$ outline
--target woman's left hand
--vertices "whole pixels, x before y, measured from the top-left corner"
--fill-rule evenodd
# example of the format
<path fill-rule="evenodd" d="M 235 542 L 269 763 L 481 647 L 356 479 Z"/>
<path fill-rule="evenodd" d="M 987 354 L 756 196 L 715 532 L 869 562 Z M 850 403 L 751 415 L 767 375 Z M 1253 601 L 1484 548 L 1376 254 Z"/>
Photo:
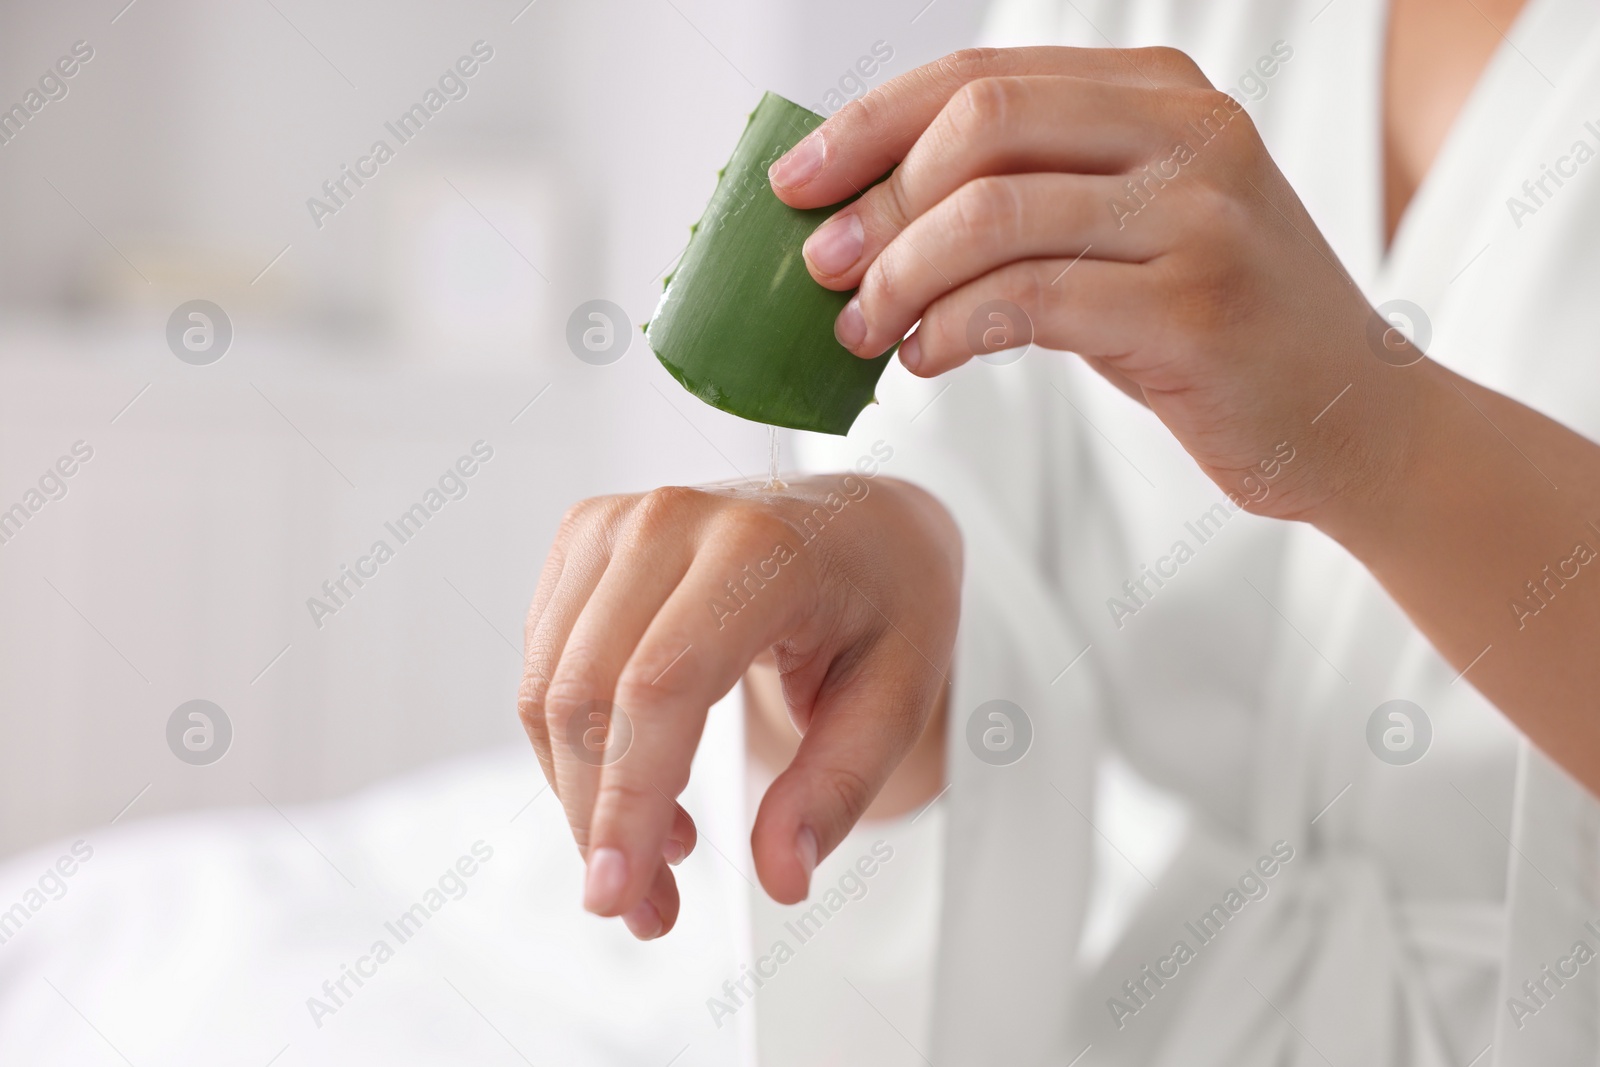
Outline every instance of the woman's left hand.
<path fill-rule="evenodd" d="M 1172 50 L 1027 49 L 963 51 L 897 78 L 845 107 L 771 167 L 772 188 L 785 203 L 804 209 L 836 203 L 892 173 L 819 228 L 804 248 L 809 269 L 818 282 L 837 291 L 860 287 L 834 327 L 841 343 L 860 357 L 875 357 L 920 323 L 900 347 L 901 360 L 915 374 L 933 377 L 987 351 L 1028 342 L 1077 353 L 1157 414 L 1216 484 L 1253 512 L 1314 521 L 1335 502 L 1380 482 L 1402 448 L 1407 394 L 1417 377 L 1394 369 L 1422 357 L 1375 315 L 1269 156 L 1242 105 L 1213 87 L 1187 56 Z M 1287 449 L 1299 459 L 1261 495 L 1261 476 Z M 1354 383 L 1345 418 L 1317 418 Z M 1014 311 L 1014 304 L 1032 321 L 1019 331 Z M 1372 337 L 1389 349 L 1379 359 Z"/>

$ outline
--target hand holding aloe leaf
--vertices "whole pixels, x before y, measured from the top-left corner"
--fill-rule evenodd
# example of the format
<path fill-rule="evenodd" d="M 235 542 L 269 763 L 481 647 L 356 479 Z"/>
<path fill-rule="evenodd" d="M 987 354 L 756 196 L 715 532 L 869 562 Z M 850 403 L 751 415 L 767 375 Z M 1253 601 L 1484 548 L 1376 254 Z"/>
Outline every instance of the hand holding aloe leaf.
<path fill-rule="evenodd" d="M 1402 446 L 1423 374 L 1396 377 L 1368 348 L 1368 328 L 1378 319 L 1275 164 L 1240 102 L 1211 85 L 1192 59 L 1172 49 L 1111 50 L 1041 47 L 964 51 L 902 76 L 842 109 L 775 164 L 770 177 L 778 198 L 799 211 L 820 208 L 864 188 L 864 195 L 835 212 L 805 243 L 806 264 L 816 282 L 848 298 L 835 323 L 836 338 L 859 357 L 874 360 L 892 343 L 910 372 L 932 378 L 974 358 L 971 320 L 990 301 L 1008 301 L 1031 319 L 1031 339 L 1046 348 L 1073 352 L 1154 412 L 1223 492 L 1238 494 L 1255 466 L 1290 439 L 1303 455 L 1337 455 L 1337 462 L 1297 464 L 1256 512 L 1310 520 L 1364 498 L 1346 491 L 1383 481 Z M 1311 419 L 1348 385 L 1371 398 L 1358 419 Z"/>

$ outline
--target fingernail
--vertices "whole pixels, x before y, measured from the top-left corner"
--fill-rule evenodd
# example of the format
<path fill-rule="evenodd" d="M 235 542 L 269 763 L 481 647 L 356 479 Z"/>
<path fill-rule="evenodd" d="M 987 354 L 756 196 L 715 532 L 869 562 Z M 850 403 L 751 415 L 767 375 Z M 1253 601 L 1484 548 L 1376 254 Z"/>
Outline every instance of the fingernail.
<path fill-rule="evenodd" d="M 861 256 L 864 245 L 864 230 L 858 214 L 851 213 L 828 220 L 803 245 L 803 254 L 814 268 L 826 275 L 840 275 L 850 269 Z"/>
<path fill-rule="evenodd" d="M 922 355 L 920 351 L 920 330 L 902 341 L 899 347 L 900 359 L 907 369 L 913 373 L 917 373 L 922 361 Z"/>
<path fill-rule="evenodd" d="M 858 295 L 852 297 L 838 316 L 835 325 L 835 335 L 840 344 L 852 350 L 865 339 L 867 328 L 860 306 L 860 299 Z"/>
<path fill-rule="evenodd" d="M 808 883 L 818 861 L 818 842 L 814 831 L 809 827 L 802 827 L 798 832 L 796 838 L 796 853 Z"/>
<path fill-rule="evenodd" d="M 627 858 L 617 849 L 607 847 L 592 849 L 588 856 L 584 901 L 584 907 L 591 912 L 600 913 L 614 909 L 623 891 L 627 878 Z"/>
<path fill-rule="evenodd" d="M 643 900 L 622 916 L 625 924 L 633 935 L 640 940 L 650 940 L 660 936 L 664 924 L 655 906 L 648 900 Z"/>
<path fill-rule="evenodd" d="M 769 168 L 769 180 L 771 184 L 792 188 L 805 184 L 821 170 L 825 155 L 825 143 L 820 132 L 813 132 L 802 140 Z"/>
<path fill-rule="evenodd" d="M 687 856 L 687 851 L 684 845 L 676 840 L 668 838 L 663 844 L 662 853 L 664 859 L 671 865 L 675 866 L 682 862 Z"/>

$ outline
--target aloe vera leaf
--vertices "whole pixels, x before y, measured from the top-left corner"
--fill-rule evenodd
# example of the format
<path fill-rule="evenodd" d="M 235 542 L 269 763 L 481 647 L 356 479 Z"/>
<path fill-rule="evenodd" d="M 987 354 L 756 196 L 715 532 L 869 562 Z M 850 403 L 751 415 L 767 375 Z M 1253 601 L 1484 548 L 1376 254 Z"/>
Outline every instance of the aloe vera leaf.
<path fill-rule="evenodd" d="M 689 392 L 715 407 L 747 419 L 771 425 L 843 435 L 868 403 L 894 348 L 869 361 L 853 355 L 834 339 L 833 322 L 852 294 L 825 289 L 810 277 L 800 252 L 805 239 L 842 205 L 800 211 L 781 203 L 772 192 L 766 172 L 771 164 L 825 119 L 769 91 L 755 108 L 675 271 L 669 277 L 645 336 L 660 361 Z"/>

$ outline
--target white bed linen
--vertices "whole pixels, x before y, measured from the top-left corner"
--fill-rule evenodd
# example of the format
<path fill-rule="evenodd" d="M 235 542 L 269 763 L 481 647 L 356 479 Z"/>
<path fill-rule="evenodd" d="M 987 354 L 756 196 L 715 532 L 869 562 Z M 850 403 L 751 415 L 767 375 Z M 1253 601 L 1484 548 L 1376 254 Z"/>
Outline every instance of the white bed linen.
<path fill-rule="evenodd" d="M 762 902 L 753 953 L 751 899 L 759 893 L 750 864 L 740 699 L 737 690 L 713 709 L 684 803 L 697 819 L 702 844 L 678 869 L 684 907 L 676 930 L 653 943 L 638 943 L 619 922 L 591 917 L 580 908 L 582 871 L 562 813 L 527 749 L 496 751 L 433 768 L 329 804 L 227 810 L 122 823 L 80 835 L 91 855 L 0 948 L 0 1064 L 35 1067 L 133 1064 L 229 1065 L 522 1063 L 610 1067 L 713 1067 L 754 1062 L 757 1016 L 768 1017 L 769 1062 L 791 1063 L 796 1049 L 828 1055 L 800 1062 L 893 1066 L 922 1062 L 929 997 L 904 994 L 930 982 L 942 816 L 937 805 L 918 818 L 862 824 L 818 867 L 813 901 L 840 887 L 843 904 L 805 928 L 804 942 L 783 928 L 805 910 Z M 0 866 L 0 909 L 20 900 L 75 839 L 35 849 Z M 752 996 L 730 999 L 723 984 L 743 979 L 780 936 L 796 951 Z M 424 922 L 398 927 L 399 917 L 415 904 L 437 905 Z M 865 880 L 850 876 L 857 859 L 889 855 Z M 369 977 L 326 991 L 359 962 Z M 380 963 L 373 948 L 381 939 L 393 954 Z M 446 893 L 427 896 L 453 870 Z"/>

